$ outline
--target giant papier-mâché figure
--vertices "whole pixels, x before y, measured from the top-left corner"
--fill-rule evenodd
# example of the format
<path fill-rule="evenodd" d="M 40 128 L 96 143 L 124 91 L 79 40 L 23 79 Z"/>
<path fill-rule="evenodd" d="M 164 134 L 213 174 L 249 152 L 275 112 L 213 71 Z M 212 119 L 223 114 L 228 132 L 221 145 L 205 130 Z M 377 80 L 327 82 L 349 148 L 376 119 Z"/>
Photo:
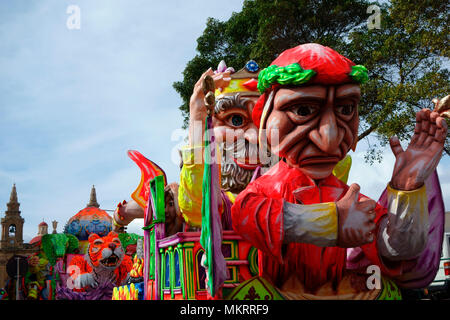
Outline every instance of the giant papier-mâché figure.
<path fill-rule="evenodd" d="M 202 185 L 204 174 L 204 165 L 203 158 L 205 142 L 205 121 L 207 113 L 205 106 L 205 92 L 203 86 L 203 82 L 206 76 L 210 76 L 214 80 L 215 94 L 215 105 L 212 114 L 212 125 L 216 142 L 220 150 L 217 161 L 220 165 L 220 175 L 214 178 L 220 181 L 221 190 L 221 197 L 224 205 L 221 211 L 223 228 L 231 230 L 231 206 L 237 194 L 244 189 L 251 180 L 256 171 L 261 165 L 258 150 L 257 129 L 252 120 L 251 114 L 259 95 L 257 88 L 257 78 L 259 71 L 259 67 L 257 63 L 251 60 L 240 70 L 236 72 L 233 67 L 227 67 L 223 60 L 215 71 L 208 69 L 197 82 L 190 100 L 189 135 L 189 144 L 181 149 L 183 163 L 180 175 L 180 184 L 178 196 L 179 206 L 184 218 L 189 225 L 196 227 L 201 227 Z"/>
<path fill-rule="evenodd" d="M 447 132 L 447 124 L 438 112 L 425 109 L 417 112 L 415 131 L 405 151 L 396 137 L 391 138 L 390 145 L 396 159 L 392 176 L 382 200 L 378 203 L 361 194 L 359 184 L 347 185 L 332 175 L 333 168 L 357 144 L 359 119 L 358 106 L 361 93 L 360 84 L 369 78 L 366 68 L 351 61 L 330 48 L 317 44 L 303 44 L 283 52 L 259 75 L 258 88 L 262 94 L 253 110 L 253 119 L 259 128 L 260 145 L 266 143 L 272 152 L 281 160 L 265 174 L 249 184 L 237 197 L 232 209 L 232 221 L 234 230 L 260 250 L 260 275 L 271 282 L 286 299 L 380 299 L 401 296 L 397 287 L 417 288 L 426 286 L 433 278 L 438 266 L 442 240 L 443 208 L 442 197 L 435 171 L 441 156 Z M 380 286 L 367 285 L 370 275 L 367 271 L 370 265 L 381 272 Z"/>
<path fill-rule="evenodd" d="M 89 235 L 89 244 L 87 253 L 83 256 L 77 256 L 72 259 L 69 266 L 70 274 L 73 280 L 73 290 L 78 291 L 86 291 L 101 285 L 111 283 L 117 286 L 123 285 L 127 282 L 132 265 L 131 258 L 126 255 L 120 241 L 118 234 L 114 232 L 110 232 L 107 236 L 101 237 L 96 234 Z"/>

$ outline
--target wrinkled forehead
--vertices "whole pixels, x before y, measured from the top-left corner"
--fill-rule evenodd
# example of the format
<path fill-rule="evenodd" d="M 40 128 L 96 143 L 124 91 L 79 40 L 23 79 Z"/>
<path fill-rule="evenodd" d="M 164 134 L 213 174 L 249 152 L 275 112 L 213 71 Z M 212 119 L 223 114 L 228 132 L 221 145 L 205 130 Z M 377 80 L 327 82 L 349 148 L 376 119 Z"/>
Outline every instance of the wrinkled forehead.
<path fill-rule="evenodd" d="M 343 84 L 341 85 L 330 86 L 320 85 L 316 85 L 297 87 L 283 87 L 278 90 L 275 95 L 274 102 L 275 105 L 283 105 L 292 101 L 301 99 L 322 100 L 326 100 L 329 96 L 329 94 L 334 94 L 334 99 L 353 98 L 359 100 L 361 93 L 359 84 Z"/>
<path fill-rule="evenodd" d="M 235 109 L 240 109 L 251 113 L 255 104 L 259 97 L 260 96 L 250 95 L 237 94 L 230 96 L 225 96 L 221 98 L 216 101 L 215 112 L 218 113 L 223 113 L 230 110 Z"/>

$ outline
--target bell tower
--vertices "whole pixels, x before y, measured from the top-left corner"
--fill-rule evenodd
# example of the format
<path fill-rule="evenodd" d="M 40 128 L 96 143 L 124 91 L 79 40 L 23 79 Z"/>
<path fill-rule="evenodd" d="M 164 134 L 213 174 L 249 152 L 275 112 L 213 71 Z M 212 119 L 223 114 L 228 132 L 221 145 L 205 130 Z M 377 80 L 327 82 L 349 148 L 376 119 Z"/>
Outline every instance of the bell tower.
<path fill-rule="evenodd" d="M 23 229 L 24 219 L 21 217 L 19 208 L 20 204 L 18 201 L 16 187 L 14 183 L 10 196 L 10 200 L 7 204 L 7 209 L 5 213 L 5 217 L 1 218 L 2 231 L 0 245 L 0 249 L 21 249 L 23 246 Z"/>

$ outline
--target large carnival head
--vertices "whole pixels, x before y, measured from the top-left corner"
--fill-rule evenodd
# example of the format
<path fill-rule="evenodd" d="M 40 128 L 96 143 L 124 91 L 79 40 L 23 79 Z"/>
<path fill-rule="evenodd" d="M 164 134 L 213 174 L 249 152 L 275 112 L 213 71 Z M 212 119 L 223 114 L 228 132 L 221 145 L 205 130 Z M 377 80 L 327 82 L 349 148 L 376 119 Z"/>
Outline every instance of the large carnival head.
<path fill-rule="evenodd" d="M 118 267 L 121 263 L 124 257 L 125 253 L 121 244 L 118 234 L 112 231 L 105 237 L 101 237 L 96 234 L 91 234 L 88 239 L 89 243 L 88 251 L 86 254 L 86 259 L 91 265 L 95 269 L 107 269 L 112 270 Z"/>
<path fill-rule="evenodd" d="M 258 89 L 262 94 L 255 107 L 252 115 L 254 122 L 258 125 L 260 144 L 267 143 L 272 152 L 285 160 L 290 166 L 298 168 L 312 179 L 323 179 L 330 175 L 336 164 L 343 159 L 350 149 L 354 149 L 356 145 L 359 120 L 357 107 L 360 99 L 360 84 L 368 79 L 367 71 L 364 66 L 356 65 L 351 61 L 330 48 L 317 44 L 303 44 L 285 51 L 278 56 L 269 67 L 260 72 L 258 84 Z"/>
<path fill-rule="evenodd" d="M 257 80 L 259 72 L 259 66 L 255 61 L 251 60 L 240 70 L 235 72 L 233 68 L 228 68 L 222 60 L 216 72 L 230 72 L 231 81 L 227 87 L 221 90 L 217 89 L 215 93 L 216 101 L 213 120 L 214 128 L 214 133 L 217 141 L 221 142 L 222 152 L 222 189 L 236 193 L 242 191 L 247 185 L 251 179 L 255 169 L 261 164 L 258 155 L 258 133 L 257 128 L 253 122 L 252 117 L 253 108 L 260 95 L 257 86 Z"/>

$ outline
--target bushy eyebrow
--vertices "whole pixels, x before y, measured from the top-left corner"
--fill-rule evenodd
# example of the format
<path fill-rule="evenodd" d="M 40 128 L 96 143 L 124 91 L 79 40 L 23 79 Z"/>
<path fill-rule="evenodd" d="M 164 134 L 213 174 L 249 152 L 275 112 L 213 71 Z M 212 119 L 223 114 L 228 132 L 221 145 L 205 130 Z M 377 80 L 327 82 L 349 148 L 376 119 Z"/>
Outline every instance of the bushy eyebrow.
<path fill-rule="evenodd" d="M 309 89 L 307 92 L 303 91 L 295 91 L 288 95 L 284 95 L 284 97 L 275 97 L 275 101 L 274 102 L 278 105 L 284 105 L 291 102 L 298 100 L 305 100 L 309 99 L 314 100 L 319 100 L 321 101 L 326 100 L 327 96 L 327 92 L 325 88 L 321 87 L 317 87 L 317 89 L 312 92 L 311 93 Z"/>
<path fill-rule="evenodd" d="M 351 86 L 353 87 L 339 88 L 337 89 L 335 94 L 335 98 L 341 99 L 344 98 L 351 98 L 360 99 L 360 91 L 359 87 L 355 87 Z"/>
<path fill-rule="evenodd" d="M 248 98 L 242 97 L 238 94 L 237 94 L 233 96 L 227 96 L 217 100 L 215 108 L 215 113 L 218 114 L 234 109 L 240 109 L 248 112 L 248 107 L 247 109 L 246 103 L 252 99 Z"/>

